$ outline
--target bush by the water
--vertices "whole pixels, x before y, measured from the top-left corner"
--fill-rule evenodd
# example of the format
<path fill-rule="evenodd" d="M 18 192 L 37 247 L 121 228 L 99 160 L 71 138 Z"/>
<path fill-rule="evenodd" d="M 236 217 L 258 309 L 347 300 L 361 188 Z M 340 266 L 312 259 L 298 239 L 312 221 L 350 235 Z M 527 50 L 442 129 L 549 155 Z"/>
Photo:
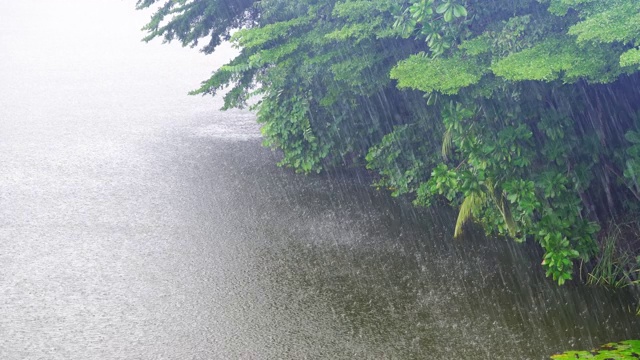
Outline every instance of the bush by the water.
<path fill-rule="evenodd" d="M 582 359 L 603 360 L 631 360 L 640 358 L 640 340 L 628 340 L 617 343 L 610 343 L 602 346 L 601 348 L 589 351 L 570 351 L 560 354 L 551 356 L 551 359 L 558 360 Z"/>
<path fill-rule="evenodd" d="M 544 251 L 542 266 L 547 275 L 560 284 L 573 278 L 578 263 L 610 258 L 610 243 L 598 244 L 599 229 L 640 208 L 640 15 L 640 2 L 633 0 L 465 0 L 196 0 L 190 1 L 138 0 L 140 9 L 161 3 L 147 27 L 148 40 L 158 37 L 196 47 L 204 40 L 203 52 L 210 53 L 223 41 L 230 41 L 239 48 L 239 55 L 205 81 L 195 94 L 215 94 L 227 87 L 224 108 L 243 107 L 251 96 L 257 96 L 256 110 L 266 145 L 282 150 L 282 164 L 303 173 L 318 172 L 330 166 L 363 165 L 378 175 L 376 186 L 389 189 L 394 196 L 410 196 L 419 207 L 442 201 L 460 208 L 455 234 L 462 233 L 466 221 L 473 218 L 489 232 L 509 236 L 517 241 L 534 240 Z M 628 276 L 612 262 L 596 265 L 592 282 L 616 283 L 597 274 L 607 273 Z M 628 253 L 632 259 L 637 255 L 637 248 Z"/>

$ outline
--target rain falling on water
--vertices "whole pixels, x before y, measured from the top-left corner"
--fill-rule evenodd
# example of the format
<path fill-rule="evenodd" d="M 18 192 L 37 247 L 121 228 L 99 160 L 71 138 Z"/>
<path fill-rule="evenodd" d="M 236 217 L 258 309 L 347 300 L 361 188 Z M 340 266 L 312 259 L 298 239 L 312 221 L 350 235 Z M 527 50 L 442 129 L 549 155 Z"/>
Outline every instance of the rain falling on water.
<path fill-rule="evenodd" d="M 264 148 L 254 113 L 242 110 L 219 111 L 221 100 L 186 95 L 234 53 L 228 46 L 208 57 L 178 46 L 140 43 L 141 29 L 150 13 L 136 13 L 131 2 L 26 0 L 0 3 L 0 222 L 0 359 L 542 359 L 569 348 L 591 348 L 606 342 L 638 337 L 640 321 L 630 313 L 631 293 L 571 283 L 561 287 L 545 277 L 540 265 L 540 250 L 534 246 L 485 235 L 479 228 L 469 226 L 461 238 L 453 239 L 456 211 L 445 207 L 419 208 L 371 187 L 371 174 L 363 170 L 330 169 L 320 175 L 303 176 L 276 166 L 282 154 Z"/>

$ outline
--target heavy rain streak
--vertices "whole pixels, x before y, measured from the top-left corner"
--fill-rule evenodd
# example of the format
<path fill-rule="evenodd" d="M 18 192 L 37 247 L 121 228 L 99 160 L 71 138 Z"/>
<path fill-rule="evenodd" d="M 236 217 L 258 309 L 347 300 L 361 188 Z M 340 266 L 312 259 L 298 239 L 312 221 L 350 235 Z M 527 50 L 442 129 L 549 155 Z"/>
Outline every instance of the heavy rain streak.
<path fill-rule="evenodd" d="M 640 71 L 640 5 L 634 0 L 609 1 L 347 0 L 194 0 L 188 1 L 0 0 L 0 359 L 486 359 L 497 360 L 546 359 L 569 350 L 591 350 L 612 342 L 632 341 L 608 349 L 634 359 L 640 347 L 639 271 Z"/>

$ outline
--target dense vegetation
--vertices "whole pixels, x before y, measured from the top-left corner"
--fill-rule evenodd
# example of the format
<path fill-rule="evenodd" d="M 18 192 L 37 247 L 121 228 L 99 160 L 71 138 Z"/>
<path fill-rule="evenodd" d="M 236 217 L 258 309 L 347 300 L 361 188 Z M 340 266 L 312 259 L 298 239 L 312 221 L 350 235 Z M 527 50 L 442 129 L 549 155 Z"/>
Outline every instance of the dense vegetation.
<path fill-rule="evenodd" d="M 562 354 L 555 355 L 551 357 L 552 359 L 559 360 L 582 359 L 603 360 L 615 359 L 620 360 L 631 360 L 640 358 L 640 341 L 636 340 L 628 340 L 617 343 L 611 343 L 604 345 L 599 349 L 588 351 L 569 351 Z"/>
<path fill-rule="evenodd" d="M 624 286 L 636 281 L 638 260 L 635 246 L 621 247 L 615 235 L 604 236 L 611 223 L 639 210 L 640 200 L 640 29 L 640 2 L 631 0 L 282 0 L 138 0 L 139 9 L 159 5 L 147 28 L 147 41 L 157 37 L 195 47 L 204 40 L 203 52 L 211 54 L 222 41 L 230 41 L 241 50 L 237 57 L 211 75 L 194 94 L 216 94 L 224 89 L 225 108 L 244 107 L 252 96 L 266 145 L 283 150 L 282 164 L 303 173 L 318 172 L 330 166 L 365 166 L 378 175 L 375 185 L 391 190 L 393 196 L 410 196 L 418 207 L 444 201 L 460 208 L 455 234 L 463 232 L 465 222 L 472 218 L 490 233 L 505 235 L 518 241 L 535 240 L 544 250 L 543 264 L 546 274 L 561 284 L 572 278 L 577 262 L 599 258 L 592 280 Z"/>

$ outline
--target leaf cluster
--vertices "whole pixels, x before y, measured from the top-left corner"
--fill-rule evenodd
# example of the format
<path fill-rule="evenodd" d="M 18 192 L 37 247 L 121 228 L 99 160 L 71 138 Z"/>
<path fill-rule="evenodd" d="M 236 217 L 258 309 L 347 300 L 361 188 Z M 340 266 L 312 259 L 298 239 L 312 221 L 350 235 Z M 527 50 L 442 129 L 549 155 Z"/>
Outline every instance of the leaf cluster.
<path fill-rule="evenodd" d="M 593 258 L 597 251 L 596 235 L 599 228 L 617 214 L 637 207 L 640 200 L 640 128 L 637 123 L 640 61 L 640 3 L 634 0 L 301 0 L 224 1 L 220 0 L 139 0 L 138 8 L 159 6 L 146 28 L 148 41 L 157 37 L 195 47 L 200 39 L 209 39 L 201 50 L 210 54 L 221 41 L 230 40 L 239 50 L 238 56 L 212 74 L 193 94 L 224 94 L 225 108 L 247 106 L 252 98 L 266 145 L 282 152 L 281 164 L 303 173 L 319 172 L 331 166 L 365 166 L 377 175 L 375 186 L 390 190 L 393 196 L 410 196 L 419 207 L 442 201 L 460 207 L 455 233 L 458 237 L 472 218 L 489 233 L 511 237 L 518 241 L 533 240 L 544 249 L 542 265 L 547 275 L 561 284 L 573 277 L 575 263 Z"/>
<path fill-rule="evenodd" d="M 617 343 L 612 343 L 606 344 L 599 348 L 589 351 L 568 351 L 564 353 L 551 356 L 551 359 L 559 360 L 580 359 L 606 360 L 611 359 L 618 359 L 622 360 L 629 359 L 636 359 L 640 357 L 640 340 L 628 340 Z"/>

